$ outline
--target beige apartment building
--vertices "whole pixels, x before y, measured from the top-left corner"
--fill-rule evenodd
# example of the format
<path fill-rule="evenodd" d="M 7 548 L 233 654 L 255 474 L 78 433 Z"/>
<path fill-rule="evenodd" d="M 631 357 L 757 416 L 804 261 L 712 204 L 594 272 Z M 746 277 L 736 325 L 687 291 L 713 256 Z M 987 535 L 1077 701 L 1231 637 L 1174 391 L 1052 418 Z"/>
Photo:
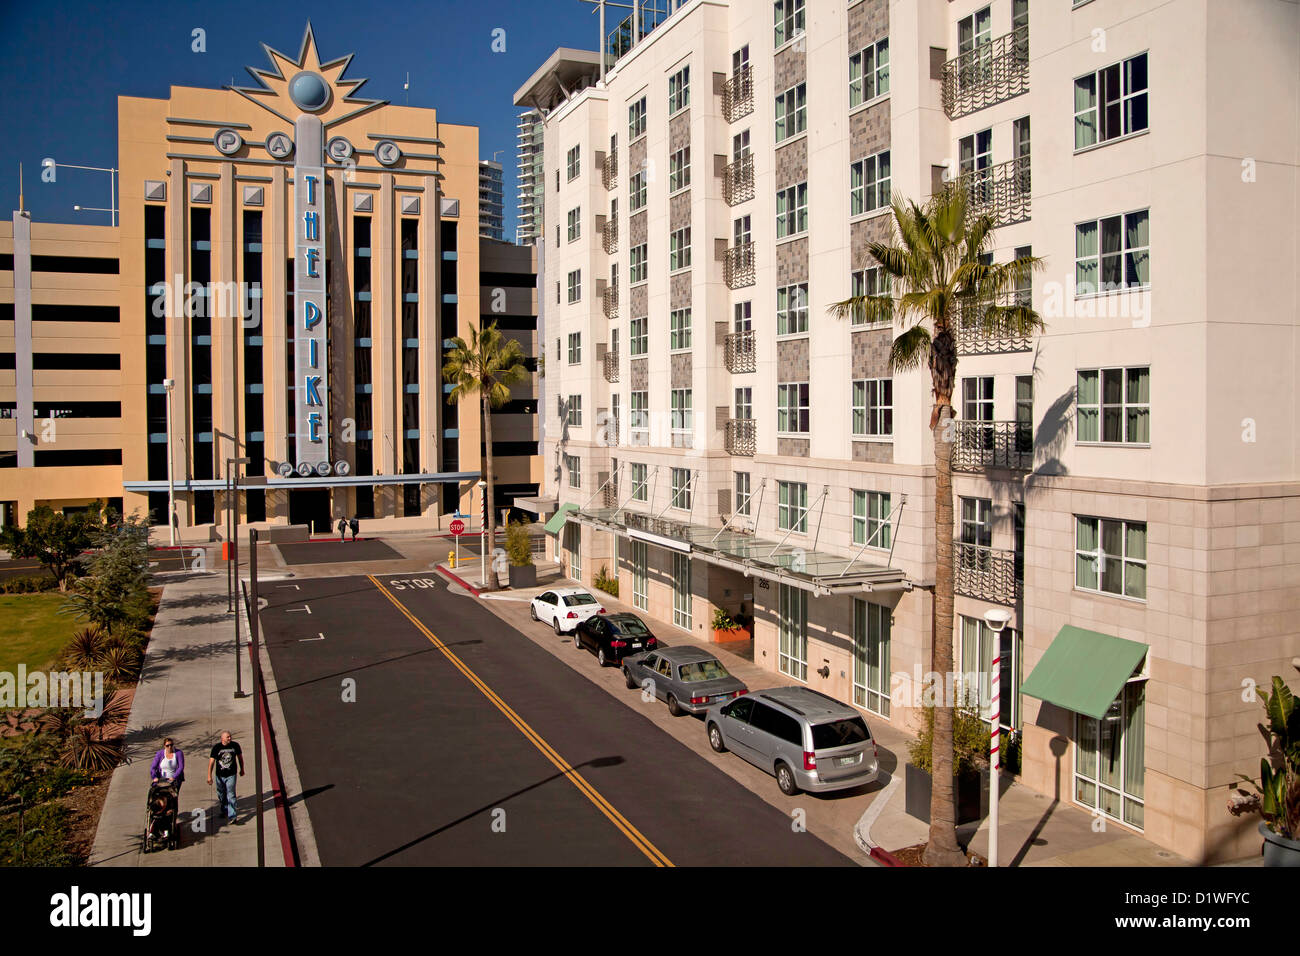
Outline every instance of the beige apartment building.
<path fill-rule="evenodd" d="M 986 682 L 1000 641 L 1003 725 L 1017 735 L 1023 783 L 1199 862 L 1257 852 L 1255 825 L 1224 810 L 1236 772 L 1256 773 L 1261 752 L 1249 682 L 1294 674 L 1300 642 L 1300 468 L 1297 464 L 1297 191 L 1300 11 L 1281 0 L 1093 0 L 1030 4 L 1024 0 L 689 0 L 610 33 L 606 56 L 561 48 L 518 91 L 515 104 L 544 116 L 542 303 L 544 512 L 558 558 L 585 584 L 606 567 L 638 609 L 701 637 L 717 608 L 754 617 L 755 658 L 780 682 L 802 682 L 900 727 L 915 728 L 933 641 L 933 463 L 928 372 L 890 373 L 887 354 L 898 329 L 831 318 L 829 304 L 884 287 L 867 245 L 891 235 L 890 198 L 924 201 L 952 180 L 996 221 L 994 260 L 1032 253 L 1047 265 L 1023 290 L 1047 325 L 1031 339 L 986 334 L 962 316 L 954 457 L 957 618 L 952 640 L 959 671 Z M 999 608 L 1012 615 L 999 637 L 983 616 Z"/>
<path fill-rule="evenodd" d="M 148 508 L 165 528 L 174 486 L 177 524 L 186 536 L 212 534 L 227 518 L 227 480 L 242 482 L 236 496 L 240 521 L 265 527 L 294 523 L 327 532 L 341 515 L 377 520 L 368 527 L 438 527 L 456 513 L 479 514 L 481 419 L 477 403 L 451 404 L 441 373 L 445 346 L 483 321 L 498 321 L 535 362 L 535 252 L 480 237 L 478 128 L 439 122 L 437 111 L 360 97 L 361 79 L 349 75 L 350 55 L 322 60 L 310 27 L 289 55 L 267 48 L 268 61 L 247 86 L 212 89 L 172 87 L 166 99 L 118 98 L 120 218 L 115 226 L 45 225 L 18 211 L 0 236 L 0 521 L 19 521 L 38 503 L 67 508 L 106 498 L 131 512 Z M 499 507 L 537 490 L 536 385 L 530 381 L 500 413 L 495 467 Z"/>

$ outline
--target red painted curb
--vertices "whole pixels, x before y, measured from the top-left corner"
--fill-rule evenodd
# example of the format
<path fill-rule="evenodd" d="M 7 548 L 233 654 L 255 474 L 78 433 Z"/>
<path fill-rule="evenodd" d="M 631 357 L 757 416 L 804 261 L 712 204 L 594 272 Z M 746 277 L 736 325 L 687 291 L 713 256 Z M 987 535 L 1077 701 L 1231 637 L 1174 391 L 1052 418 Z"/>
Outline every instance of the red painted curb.
<path fill-rule="evenodd" d="M 259 680 L 258 685 L 261 691 L 257 702 L 261 715 L 265 745 L 268 757 L 268 769 L 270 774 L 273 799 L 280 833 L 282 849 L 286 867 L 299 867 L 298 851 L 289 819 L 281 775 L 279 757 L 273 729 L 270 721 L 264 681 Z M 249 652 L 251 660 L 252 653 L 250 645 Z"/>
<path fill-rule="evenodd" d="M 875 860 L 883 866 L 890 867 L 905 867 L 907 866 L 891 853 L 879 847 L 874 847 L 870 853 L 870 857 Z"/>
<path fill-rule="evenodd" d="M 436 567 L 439 572 L 468 590 L 478 598 L 481 594 L 481 589 L 474 587 L 449 570 L 440 565 Z"/>

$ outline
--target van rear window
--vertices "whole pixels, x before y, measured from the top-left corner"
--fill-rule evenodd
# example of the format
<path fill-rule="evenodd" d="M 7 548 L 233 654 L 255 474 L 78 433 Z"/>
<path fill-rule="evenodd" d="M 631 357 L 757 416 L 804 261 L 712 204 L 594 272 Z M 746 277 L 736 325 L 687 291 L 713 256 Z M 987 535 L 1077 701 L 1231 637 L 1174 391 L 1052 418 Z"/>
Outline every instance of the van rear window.
<path fill-rule="evenodd" d="M 869 741 L 871 735 L 862 717 L 855 717 L 812 726 L 814 750 L 831 749 Z"/>

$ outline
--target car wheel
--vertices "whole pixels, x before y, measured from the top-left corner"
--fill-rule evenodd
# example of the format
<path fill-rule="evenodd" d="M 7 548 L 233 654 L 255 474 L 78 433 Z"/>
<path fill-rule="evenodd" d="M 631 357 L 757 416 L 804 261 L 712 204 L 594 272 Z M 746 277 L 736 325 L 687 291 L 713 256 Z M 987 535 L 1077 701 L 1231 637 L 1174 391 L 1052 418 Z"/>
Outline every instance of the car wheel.
<path fill-rule="evenodd" d="M 603 648 L 599 648 L 597 654 L 599 666 L 603 667 L 607 666 L 607 660 L 605 652 Z"/>
<path fill-rule="evenodd" d="M 572 636 L 573 643 L 574 647 L 581 650 L 582 646 L 581 636 L 579 631 L 575 629 Z"/>
<path fill-rule="evenodd" d="M 797 795 L 800 792 L 793 771 L 784 763 L 778 763 L 776 769 L 776 774 L 778 785 L 784 795 L 791 796 Z"/>
<path fill-rule="evenodd" d="M 669 694 L 667 698 L 667 705 L 670 716 L 678 717 L 686 713 L 680 706 L 674 695 Z"/>
<path fill-rule="evenodd" d="M 562 634 L 558 616 L 552 619 L 552 626 L 555 633 L 558 636 Z M 576 637 L 576 630 L 575 632 L 575 639 Z"/>
<path fill-rule="evenodd" d="M 708 736 L 710 744 L 713 750 L 718 753 L 723 753 L 727 752 L 727 748 L 724 742 L 720 729 L 717 724 L 710 723 L 708 727 Z"/>
<path fill-rule="evenodd" d="M 635 689 L 638 687 L 638 683 L 634 679 L 631 674 L 629 668 L 625 667 L 623 670 L 625 678 L 625 682 L 628 689 Z"/>
<path fill-rule="evenodd" d="M 530 614 L 531 620 L 535 622 L 539 620 L 536 610 L 536 607 L 530 601 Z"/>

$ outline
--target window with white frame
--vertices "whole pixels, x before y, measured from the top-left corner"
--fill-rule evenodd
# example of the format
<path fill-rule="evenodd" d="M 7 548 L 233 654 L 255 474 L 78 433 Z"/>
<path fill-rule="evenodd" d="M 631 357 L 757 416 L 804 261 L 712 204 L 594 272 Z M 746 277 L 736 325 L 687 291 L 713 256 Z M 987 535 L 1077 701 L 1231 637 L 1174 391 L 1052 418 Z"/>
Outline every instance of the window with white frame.
<path fill-rule="evenodd" d="M 581 299 L 581 270 L 576 270 L 568 273 L 567 282 L 568 303 L 575 303 Z"/>
<path fill-rule="evenodd" d="M 647 267 L 648 247 L 645 242 L 631 248 L 630 253 L 629 284 L 634 285 L 646 281 L 648 276 Z"/>
<path fill-rule="evenodd" d="M 1148 444 L 1150 440 L 1150 418 L 1149 367 L 1081 369 L 1077 374 L 1076 409 L 1076 441 L 1083 442 Z"/>
<path fill-rule="evenodd" d="M 751 476 L 749 472 L 735 472 L 734 477 L 734 486 L 736 502 L 736 514 L 747 516 L 751 515 Z"/>
<path fill-rule="evenodd" d="M 807 533 L 808 492 L 806 483 L 798 482 L 778 481 L 778 529 L 784 531 L 793 531 L 799 533 Z"/>
<path fill-rule="evenodd" d="M 580 145 L 576 145 L 567 151 L 566 162 L 567 180 L 571 181 L 579 176 L 580 172 Z"/>
<path fill-rule="evenodd" d="M 576 580 L 580 581 L 582 576 L 581 553 L 581 528 L 575 523 L 566 523 L 564 527 L 566 542 L 566 549 L 569 555 L 569 576 Z"/>
<path fill-rule="evenodd" d="M 890 716 L 891 692 L 890 658 L 892 613 L 888 607 L 854 598 L 854 624 L 853 645 L 854 659 L 853 676 L 854 704 L 887 718 Z"/>
<path fill-rule="evenodd" d="M 671 490 L 670 506 L 677 509 L 691 511 L 692 501 L 691 470 L 686 468 L 672 468 L 670 476 Z"/>
<path fill-rule="evenodd" d="M 777 332 L 778 336 L 803 334 L 808 332 L 808 283 L 801 283 L 793 285 L 781 287 L 776 290 L 777 299 L 776 304 Z"/>
<path fill-rule="evenodd" d="M 809 430 L 809 383 L 778 384 L 777 433 L 794 434 L 806 434 Z"/>
<path fill-rule="evenodd" d="M 581 226 L 581 209 L 579 207 L 568 211 L 567 216 L 567 238 L 570 243 L 580 238 Z"/>
<path fill-rule="evenodd" d="M 779 143 L 806 130 L 806 83 L 800 83 L 775 96 L 775 142 Z"/>
<path fill-rule="evenodd" d="M 892 436 L 892 378 L 855 380 L 852 384 L 852 435 L 876 438 Z"/>
<path fill-rule="evenodd" d="M 636 608 L 644 611 L 648 610 L 648 546 L 645 541 L 630 541 L 631 560 L 633 575 L 633 603 Z"/>
<path fill-rule="evenodd" d="M 630 355 L 635 356 L 645 355 L 648 351 L 648 317 L 643 317 L 630 319 L 629 329 Z"/>
<path fill-rule="evenodd" d="M 1147 523 L 1076 515 L 1076 564 L 1075 585 L 1077 589 L 1120 595 L 1146 601 L 1147 557 Z"/>
<path fill-rule="evenodd" d="M 582 426 L 582 396 L 579 394 L 568 395 L 566 407 L 567 415 L 567 424 L 571 426 L 578 427 Z"/>
<path fill-rule="evenodd" d="M 983 719 L 992 723 L 992 667 L 994 648 L 998 648 L 999 665 L 1000 727 L 1006 730 L 1015 730 L 1021 726 L 1021 696 L 1019 690 L 1022 681 L 1020 664 L 1023 651 L 1023 636 L 1013 628 L 1004 627 L 999 642 L 996 638 L 997 633 L 983 619 L 964 616 L 960 618 L 961 625 L 960 668 L 963 695 L 970 704 L 977 707 Z"/>
<path fill-rule="evenodd" d="M 648 501 L 648 466 L 643 463 L 632 463 L 631 468 L 631 500 L 643 502 Z"/>
<path fill-rule="evenodd" d="M 581 488 L 581 462 L 580 457 L 564 454 L 564 460 L 569 482 L 569 487 L 574 488 Z"/>
<path fill-rule="evenodd" d="M 808 228 L 808 188 L 806 182 L 778 190 L 776 194 L 776 212 L 777 240 L 806 232 Z"/>
<path fill-rule="evenodd" d="M 673 551 L 673 625 L 689 631 L 692 627 L 691 592 L 691 559 L 686 555 Z"/>
<path fill-rule="evenodd" d="M 691 184 L 691 173 L 690 147 L 687 146 L 672 153 L 669 158 L 669 192 L 673 193 Z"/>
<path fill-rule="evenodd" d="M 862 545 L 887 550 L 891 547 L 891 527 L 889 522 L 891 510 L 889 493 L 874 492 L 863 490 L 853 490 L 852 540 L 854 545 Z"/>
<path fill-rule="evenodd" d="M 669 259 L 671 272 L 686 268 L 691 265 L 691 227 L 686 227 L 670 233 L 670 252 Z"/>
<path fill-rule="evenodd" d="M 1144 288 L 1150 286 L 1150 268 L 1149 209 L 1132 212 L 1076 224 L 1076 296 L 1129 288 Z"/>
<path fill-rule="evenodd" d="M 647 124 L 647 102 L 645 96 L 629 105 L 629 142 L 634 141 L 646 132 Z"/>
<path fill-rule="evenodd" d="M 734 304 L 733 311 L 733 331 L 737 333 L 745 332 L 752 329 L 752 300 L 745 300 Z"/>
<path fill-rule="evenodd" d="M 568 335 L 568 364 L 573 365 L 581 363 L 582 358 L 581 337 L 581 332 L 575 332 Z"/>
<path fill-rule="evenodd" d="M 674 351 L 690 349 L 691 345 L 692 317 L 691 309 L 670 310 L 670 350 Z"/>
<path fill-rule="evenodd" d="M 807 633 L 807 592 L 797 587 L 781 584 L 779 588 L 778 619 L 779 647 L 779 671 L 800 681 L 807 681 L 808 638 Z"/>
<path fill-rule="evenodd" d="M 648 437 L 649 419 L 648 391 L 644 390 L 630 392 L 630 426 L 634 439 L 640 437 L 640 443 L 644 444 Z"/>
<path fill-rule="evenodd" d="M 885 208 L 890 205 L 891 191 L 891 169 L 890 152 L 887 150 L 852 163 L 850 167 L 850 215 L 857 215 Z"/>
<path fill-rule="evenodd" d="M 1077 78 L 1074 82 L 1075 114 L 1075 150 L 1082 149 L 1149 129 L 1147 58 L 1146 52 Z"/>
<path fill-rule="evenodd" d="M 636 212 L 647 205 L 647 173 L 644 169 L 631 175 L 629 181 L 629 207 L 631 212 Z"/>
<path fill-rule="evenodd" d="M 1074 799 L 1076 803 L 1138 829 L 1144 828 L 1145 720 L 1145 678 L 1138 674 L 1127 682 L 1100 720 L 1081 714 L 1075 714 Z"/>
<path fill-rule="evenodd" d="M 733 135 L 733 149 L 732 158 L 733 162 L 739 161 L 747 156 L 751 155 L 751 139 L 750 130 L 747 129 Z"/>
<path fill-rule="evenodd" d="M 734 417 L 738 420 L 749 420 L 753 418 L 752 386 L 736 387 L 734 391 Z"/>
<path fill-rule="evenodd" d="M 891 276 L 878 265 L 851 272 L 851 296 L 890 296 L 892 292 Z M 871 324 L 867 320 L 864 312 L 855 312 L 851 320 L 851 324 L 857 326 Z M 887 316 L 882 322 L 890 321 Z"/>
<path fill-rule="evenodd" d="M 671 429 L 674 435 L 690 435 L 693 429 L 693 402 L 692 389 L 672 389 L 670 396 L 671 422 Z M 674 444 L 679 444 L 675 439 Z"/>
<path fill-rule="evenodd" d="M 752 240 L 752 218 L 749 214 L 738 218 L 733 221 L 733 247 L 739 247 L 749 244 Z"/>
<path fill-rule="evenodd" d="M 849 106 L 853 108 L 889 92 L 889 53 L 888 38 L 886 37 L 849 56 Z"/>
<path fill-rule="evenodd" d="M 774 47 L 778 48 L 787 42 L 805 32 L 805 0 L 775 0 L 773 5 L 774 11 Z"/>
<path fill-rule="evenodd" d="M 668 115 L 672 116 L 689 105 L 690 82 L 690 67 L 685 65 L 682 69 L 673 74 L 669 78 L 668 105 Z"/>

